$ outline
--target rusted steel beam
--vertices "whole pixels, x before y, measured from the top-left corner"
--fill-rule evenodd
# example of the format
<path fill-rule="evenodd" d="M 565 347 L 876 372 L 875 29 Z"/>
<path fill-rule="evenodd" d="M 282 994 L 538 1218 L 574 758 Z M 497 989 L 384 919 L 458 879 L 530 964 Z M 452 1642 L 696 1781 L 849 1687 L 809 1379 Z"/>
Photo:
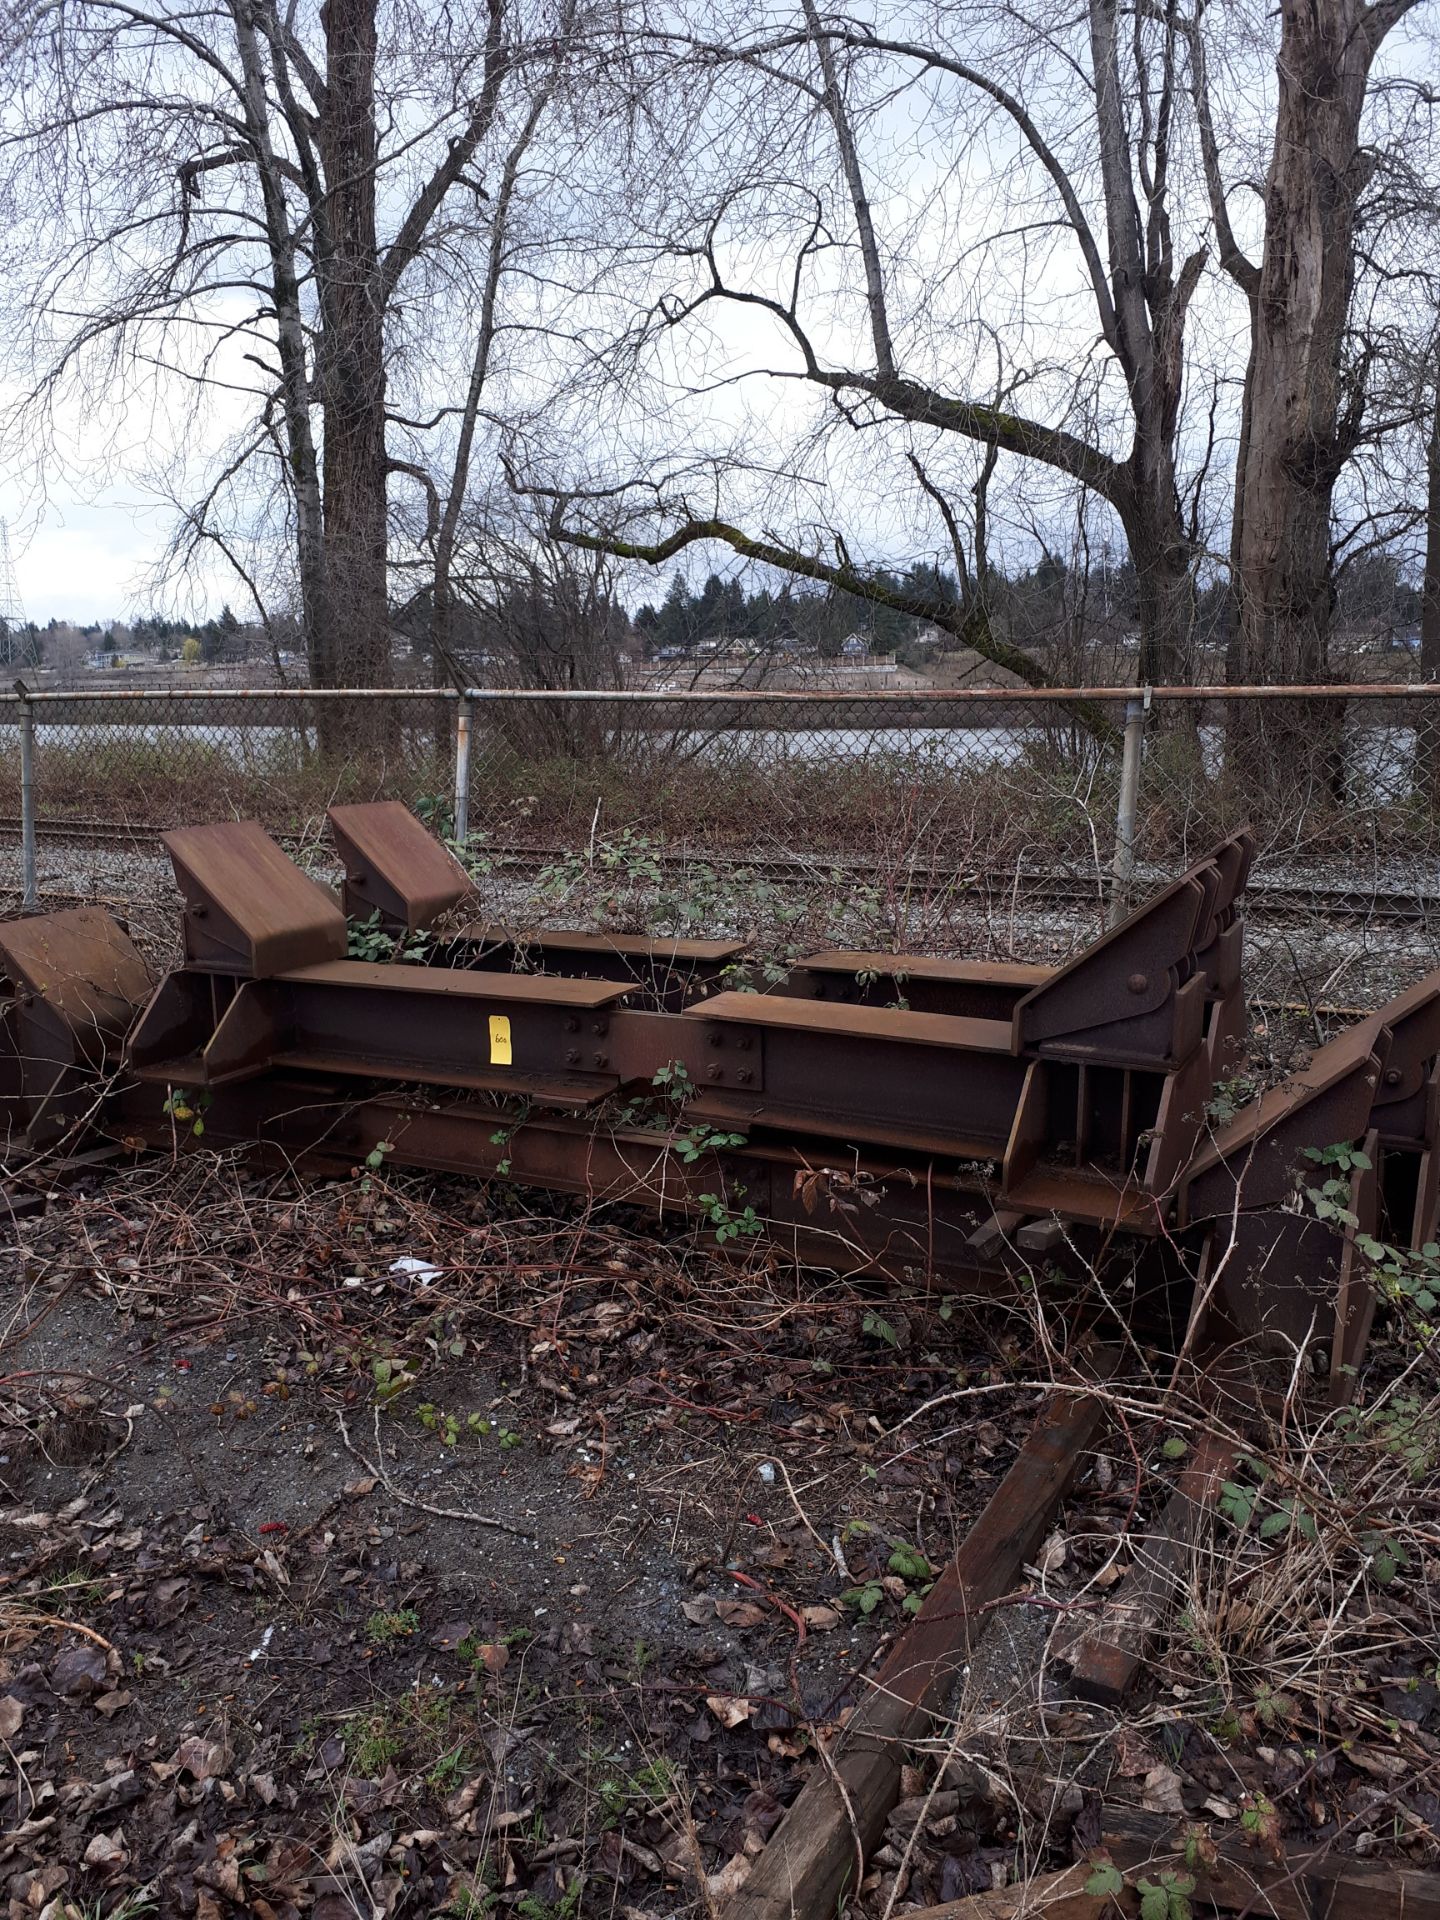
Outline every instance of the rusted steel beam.
<path fill-rule="evenodd" d="M 886 1149 L 913 1164 L 943 1157 L 977 1164 L 976 1180 L 1022 1211 L 1158 1233 L 1163 1195 L 1188 1160 L 1207 1096 L 1210 1058 L 1203 1025 L 1207 981 L 1195 962 L 1196 940 L 1211 940 L 1243 868 L 1242 848 L 1199 864 L 1084 954 L 1030 986 L 1001 1020 L 833 1004 L 786 995 L 715 993 L 672 1014 L 628 1005 L 627 982 L 339 961 L 284 968 L 282 952 L 316 937 L 316 897 L 322 898 L 320 938 L 333 933 L 329 904 L 257 830 L 214 829 L 181 837 L 180 864 L 204 913 L 230 928 L 221 944 L 227 965 L 247 952 L 254 974 L 225 1005 L 184 979 L 161 991 L 135 1036 L 130 1059 L 146 1076 L 217 1084 L 271 1072 L 296 1070 L 496 1092 L 560 1110 L 596 1104 L 621 1087 L 643 1090 L 666 1068 L 695 1096 L 695 1118 L 723 1130 L 835 1149 Z M 423 829 L 401 809 L 379 821 L 367 811 L 350 845 L 394 859 Z M 255 875 L 278 875 L 267 920 L 255 908 Z M 190 948 L 214 968 L 214 951 L 195 935 Z"/>
<path fill-rule="evenodd" d="M 656 1011 L 679 1012 L 694 1000 L 716 989 L 732 972 L 747 949 L 747 941 L 598 933 L 546 928 L 524 937 L 478 922 L 436 945 L 433 960 L 440 965 L 499 972 L 526 971 L 584 979 L 607 979 L 634 988 L 634 1003 Z"/>
<path fill-rule="evenodd" d="M 1078 1696 L 1109 1705 L 1118 1705 L 1138 1678 L 1147 1654 L 1168 1613 L 1178 1608 L 1183 1591 L 1188 1552 L 1195 1538 L 1201 1516 L 1219 1482 L 1233 1464 L 1234 1449 L 1213 1432 L 1201 1430 L 1152 1535 L 1135 1542 L 1131 1567 L 1091 1630 L 1080 1641 L 1071 1660 L 1071 1688 Z"/>

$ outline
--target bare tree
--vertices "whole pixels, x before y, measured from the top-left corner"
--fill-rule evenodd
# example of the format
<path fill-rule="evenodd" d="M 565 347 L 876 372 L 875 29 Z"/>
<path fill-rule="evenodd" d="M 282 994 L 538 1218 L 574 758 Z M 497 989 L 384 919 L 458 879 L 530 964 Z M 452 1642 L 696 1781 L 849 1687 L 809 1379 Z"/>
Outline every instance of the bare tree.
<path fill-rule="evenodd" d="M 1251 335 L 1238 449 L 1231 547 L 1237 614 L 1227 665 L 1231 683 L 1300 684 L 1325 680 L 1332 601 L 1332 506 L 1337 480 L 1361 439 L 1369 355 L 1347 353 L 1356 265 L 1356 232 L 1362 198 L 1376 171 L 1377 155 L 1361 135 L 1372 71 L 1385 39 L 1416 3 L 1410 0 L 1281 0 L 1273 135 L 1263 195 L 1263 237 L 1258 263 L 1245 254 L 1231 223 L 1228 182 L 1206 75 L 1206 9 L 1202 1 L 1190 33 L 1197 117 L 1221 265 L 1247 297 Z"/>
<path fill-rule="evenodd" d="M 127 399 L 173 409 L 181 393 L 194 396 L 191 416 L 171 421 L 177 444 L 200 432 L 204 410 L 243 395 L 254 425 L 231 442 L 234 463 L 269 462 L 284 488 L 312 679 L 322 685 L 383 683 L 390 675 L 387 488 L 398 461 L 390 446 L 390 390 L 398 355 L 431 325 L 451 322 L 446 288 L 488 222 L 490 148 L 499 164 L 529 110 L 534 71 L 554 71 L 556 17 L 542 0 L 474 0 L 456 7 L 331 0 L 308 19 L 272 0 L 215 0 L 185 8 L 168 0 L 76 0 L 37 7 L 28 32 L 0 51 L 0 74 L 10 94 L 0 190 L 20 212 L 9 245 L 30 257 L 29 294 L 11 309 L 11 344 L 33 373 L 11 425 L 34 428 L 83 406 L 120 422 Z"/>
<path fill-rule="evenodd" d="M 798 379 L 829 399 L 833 420 L 872 436 L 886 425 L 902 428 L 914 477 L 943 522 L 952 549 L 962 529 L 940 450 L 951 435 L 1022 464 L 1038 463 L 1109 504 L 1134 557 L 1140 605 L 1140 675 L 1154 681 L 1184 677 L 1193 612 L 1193 538 L 1177 472 L 1186 314 L 1206 260 L 1204 246 L 1179 247 L 1174 228 L 1176 146 L 1186 108 L 1185 35 L 1174 3 L 1122 19 L 1115 0 L 1088 0 L 1083 26 L 1010 8 L 985 18 L 954 8 L 915 9 L 914 32 L 885 31 L 803 3 L 795 30 L 693 42 L 686 71 L 727 89 L 726 125 L 744 124 L 746 91 L 771 98 L 756 120 L 783 118 L 786 101 L 807 110 L 789 148 L 756 137 L 754 171 L 717 179 L 710 210 L 670 239 L 671 254 L 695 268 L 696 284 L 661 295 L 649 317 L 652 342 L 694 326 L 717 306 L 765 317 L 793 356 L 770 377 Z M 915 97 L 917 117 L 945 98 L 952 151 L 933 158 L 982 227 L 979 271 L 960 314 L 925 329 L 960 271 L 951 254 L 916 269 L 934 242 L 904 208 L 904 176 L 883 171 L 895 96 Z M 699 509 L 685 484 L 672 484 L 661 498 L 653 488 L 639 517 L 662 522 L 656 537 L 622 539 L 610 549 L 655 562 L 696 541 L 723 541 L 738 552 L 857 593 L 887 599 L 873 569 L 854 563 L 841 542 L 747 533 L 719 503 Z M 1029 327 L 1026 275 L 1034 266 L 1083 289 L 1091 333 L 1069 378 L 1013 354 Z M 1047 678 L 1040 664 L 993 631 L 984 595 L 971 595 L 957 618 L 966 643 L 1037 685 Z M 974 339 L 1004 338 L 1010 364 L 994 394 L 966 397 Z M 855 306 L 867 357 L 839 358 L 849 335 L 834 323 L 835 270 L 854 259 L 858 272 L 839 289 Z M 982 195 L 967 177 L 986 139 L 1017 156 L 1015 185 L 986 168 Z M 1021 279 L 1010 316 L 996 305 L 993 244 L 1008 250 Z M 571 538 L 613 542 L 574 497 L 556 519 Z M 736 208 L 761 204 L 742 266 L 725 256 Z M 778 256 L 779 208 L 788 200 L 810 208 Z M 956 631 L 956 609 L 908 603 L 901 609 Z M 816 134 L 828 128 L 836 191 L 826 192 Z M 1055 397 L 1051 417 L 1021 409 L 1024 388 Z M 1054 259 L 1031 260 L 1058 233 L 1066 246 Z M 1101 355 L 1091 378 L 1091 343 Z"/>

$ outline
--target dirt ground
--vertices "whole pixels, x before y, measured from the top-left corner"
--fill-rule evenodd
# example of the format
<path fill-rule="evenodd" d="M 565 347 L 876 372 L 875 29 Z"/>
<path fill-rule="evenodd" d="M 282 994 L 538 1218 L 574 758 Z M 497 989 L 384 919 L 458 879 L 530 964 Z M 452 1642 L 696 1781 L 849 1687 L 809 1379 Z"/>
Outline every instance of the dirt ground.
<path fill-rule="evenodd" d="M 0 1337 L 0 1734 L 7 1750 L 0 1868 L 11 1916 L 472 1914 L 509 1910 L 524 1920 L 713 1908 L 742 1876 L 889 1645 L 1012 1461 L 1055 1368 L 1060 1321 L 825 1280 L 764 1257 L 722 1264 L 704 1240 L 623 1213 L 528 1212 L 525 1194 L 372 1174 L 311 1186 L 203 1154 L 147 1161 L 18 1222 Z M 1145 1700 L 1123 1718 L 1067 1698 L 1062 1634 L 1101 1606 L 1126 1542 L 1154 1521 L 1186 1428 L 1130 1397 L 1012 1603 L 994 1613 L 975 1651 L 949 1737 L 907 1769 L 906 1793 L 857 1905 L 873 1917 L 994 1885 L 1097 1844 L 1102 1796 L 1203 1820 L 1252 1822 L 1259 1844 L 1296 1834 L 1426 1857 L 1440 1828 L 1431 1495 L 1386 1592 L 1363 1569 L 1325 1653 L 1296 1654 L 1278 1620 L 1295 1612 L 1298 1570 L 1252 1540 L 1224 1552 Z"/>

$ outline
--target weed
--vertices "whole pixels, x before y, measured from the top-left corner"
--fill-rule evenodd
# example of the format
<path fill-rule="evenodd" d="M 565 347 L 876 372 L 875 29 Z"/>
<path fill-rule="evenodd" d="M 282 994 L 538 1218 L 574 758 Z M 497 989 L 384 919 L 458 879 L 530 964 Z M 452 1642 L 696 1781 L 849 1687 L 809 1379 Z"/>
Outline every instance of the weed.
<path fill-rule="evenodd" d="M 432 1766 L 426 1776 L 427 1785 L 437 1793 L 448 1794 L 456 1790 L 461 1783 L 467 1770 L 467 1751 L 463 1742 L 446 1751 Z"/>
<path fill-rule="evenodd" d="M 413 1385 L 417 1377 L 412 1362 L 403 1358 L 387 1356 L 375 1358 L 371 1364 L 371 1373 L 376 1401 L 382 1406 L 387 1406 Z"/>
<path fill-rule="evenodd" d="M 362 1778 L 371 1779 L 380 1776 L 402 1751 L 404 1743 L 400 1733 L 385 1716 L 378 1713 L 365 1717 L 353 1742 L 347 1741 L 347 1755 L 353 1771 Z"/>
<path fill-rule="evenodd" d="M 168 1088 L 162 1107 L 162 1113 L 188 1127 L 191 1135 L 197 1139 L 203 1136 L 205 1130 L 204 1115 L 211 1104 L 211 1093 L 204 1089 Z"/>
<path fill-rule="evenodd" d="M 707 1193 L 699 1196 L 699 1204 L 706 1219 L 712 1227 L 716 1241 L 722 1245 L 743 1237 L 753 1237 L 763 1233 L 763 1224 L 752 1205 L 748 1205 L 739 1213 L 735 1213 L 718 1195 Z M 737 1197 L 743 1197 L 744 1189 L 737 1189 Z"/>
<path fill-rule="evenodd" d="M 671 1764 L 661 1756 L 628 1770 L 613 1770 L 608 1759 L 595 1787 L 605 1826 L 615 1826 L 631 1809 L 648 1811 L 669 1801 L 675 1791 L 675 1777 Z"/>
<path fill-rule="evenodd" d="M 547 1901 L 533 1893 L 524 1894 L 517 1903 L 516 1912 L 520 1920 L 571 1920 L 578 1911 L 583 1884 L 581 1876 L 575 1874 L 555 1901 Z"/>
<path fill-rule="evenodd" d="M 379 910 L 375 909 L 365 921 L 351 919 L 348 924 L 348 954 L 351 959 L 380 963 L 400 962 L 424 965 L 434 944 L 432 935 L 422 932 L 407 932 L 398 940 L 381 927 Z"/>
<path fill-rule="evenodd" d="M 875 1310 L 867 1310 L 862 1317 L 861 1326 L 862 1335 L 879 1340 L 893 1349 L 898 1349 L 899 1341 L 895 1330 L 889 1320 Z"/>
<path fill-rule="evenodd" d="M 397 1641 L 410 1637 L 419 1629 L 419 1614 L 414 1608 L 404 1608 L 394 1611 L 377 1611 L 370 1616 L 366 1624 L 366 1639 L 373 1646 L 384 1647 L 393 1646 Z"/>
<path fill-rule="evenodd" d="M 919 1611 L 933 1584 L 933 1570 L 928 1560 L 918 1549 L 901 1542 L 894 1546 L 888 1558 L 888 1577 L 877 1575 L 845 1591 L 840 1597 L 842 1605 L 853 1606 L 864 1618 L 876 1611 L 888 1593 L 900 1599 L 904 1611 L 912 1614 Z"/>

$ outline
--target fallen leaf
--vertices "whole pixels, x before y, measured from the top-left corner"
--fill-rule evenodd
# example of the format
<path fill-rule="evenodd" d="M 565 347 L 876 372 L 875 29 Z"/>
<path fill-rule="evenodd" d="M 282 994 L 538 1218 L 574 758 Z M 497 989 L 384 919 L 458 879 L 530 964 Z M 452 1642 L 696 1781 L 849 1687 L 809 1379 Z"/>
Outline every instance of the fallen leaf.
<path fill-rule="evenodd" d="M 49 1671 L 49 1684 L 56 1694 L 72 1700 L 87 1698 L 101 1690 L 106 1680 L 107 1666 L 105 1653 L 94 1645 L 87 1644 L 65 1650 L 56 1658 Z"/>
<path fill-rule="evenodd" d="M 1122 1726 L 1116 1736 L 1115 1747 L 1116 1771 L 1121 1778 L 1136 1778 L 1147 1775 L 1159 1765 L 1159 1756 L 1132 1728 Z"/>
<path fill-rule="evenodd" d="M 1057 1530 L 1050 1535 L 1041 1548 L 1037 1561 L 1038 1570 L 1045 1576 L 1058 1570 L 1066 1560 L 1068 1548 L 1065 1536 Z"/>
<path fill-rule="evenodd" d="M 107 1718 L 112 1717 L 131 1703 L 134 1695 L 128 1690 L 120 1689 L 108 1692 L 97 1697 L 94 1703 L 96 1710 Z"/>
<path fill-rule="evenodd" d="M 768 1616 L 767 1610 L 749 1601 L 735 1599 L 721 1598 L 714 1602 L 715 1613 L 723 1623 L 734 1628 L 750 1628 L 764 1623 Z"/>
<path fill-rule="evenodd" d="M 366 1496 L 374 1490 L 378 1483 L 378 1478 L 374 1476 L 367 1476 L 345 1484 L 342 1489 L 343 1496 L 350 1498 L 358 1498 Z"/>
<path fill-rule="evenodd" d="M 735 1894 L 744 1883 L 751 1870 L 751 1860 L 741 1851 L 735 1854 L 723 1869 L 716 1873 L 707 1876 L 707 1890 L 713 1899 L 727 1898 Z"/>
<path fill-rule="evenodd" d="M 112 1836 L 98 1831 L 91 1839 L 82 1857 L 82 1865 L 103 1871 L 113 1871 L 125 1865 L 129 1857 L 118 1829 Z"/>
<path fill-rule="evenodd" d="M 1411 1764 L 1401 1756 L 1383 1749 L 1365 1748 L 1353 1742 L 1346 1754 L 1352 1765 L 1388 1782 L 1398 1781 L 1412 1770 Z"/>
<path fill-rule="evenodd" d="M 463 1641 L 470 1637 L 472 1630 L 471 1624 L 463 1619 L 444 1623 L 430 1636 L 428 1644 L 435 1649 L 445 1651 L 454 1650 Z"/>
<path fill-rule="evenodd" d="M 9 1741 L 18 1733 L 23 1722 L 25 1709 L 22 1703 L 13 1696 L 7 1695 L 0 1699 L 0 1740 Z"/>
<path fill-rule="evenodd" d="M 702 1595 L 682 1603 L 681 1609 L 687 1619 L 696 1625 L 705 1625 L 712 1621 L 716 1614 L 716 1604 L 712 1596 Z"/>
<path fill-rule="evenodd" d="M 754 1712 L 754 1702 L 745 1696 L 713 1694 L 706 1697 L 706 1704 L 724 1727 L 733 1728 L 749 1720 Z"/>
<path fill-rule="evenodd" d="M 1142 1804 L 1147 1811 L 1179 1814 L 1185 1812 L 1180 1776 L 1172 1769 L 1162 1763 L 1151 1769 L 1145 1776 L 1142 1793 Z"/>
<path fill-rule="evenodd" d="M 838 1609 L 822 1604 L 816 1604 L 801 1608 L 801 1617 L 807 1626 L 821 1631 L 832 1629 L 842 1623 L 844 1616 Z"/>
<path fill-rule="evenodd" d="M 479 1658 L 487 1671 L 493 1675 L 503 1673 L 508 1666 L 510 1657 L 509 1648 L 502 1643 L 483 1643 L 477 1649 Z"/>
<path fill-rule="evenodd" d="M 232 1751 L 226 1743 L 206 1741 L 198 1735 L 189 1737 L 181 1742 L 174 1757 L 174 1763 L 180 1771 L 188 1770 L 196 1781 L 200 1782 L 217 1777 L 227 1771 L 232 1761 Z"/>

